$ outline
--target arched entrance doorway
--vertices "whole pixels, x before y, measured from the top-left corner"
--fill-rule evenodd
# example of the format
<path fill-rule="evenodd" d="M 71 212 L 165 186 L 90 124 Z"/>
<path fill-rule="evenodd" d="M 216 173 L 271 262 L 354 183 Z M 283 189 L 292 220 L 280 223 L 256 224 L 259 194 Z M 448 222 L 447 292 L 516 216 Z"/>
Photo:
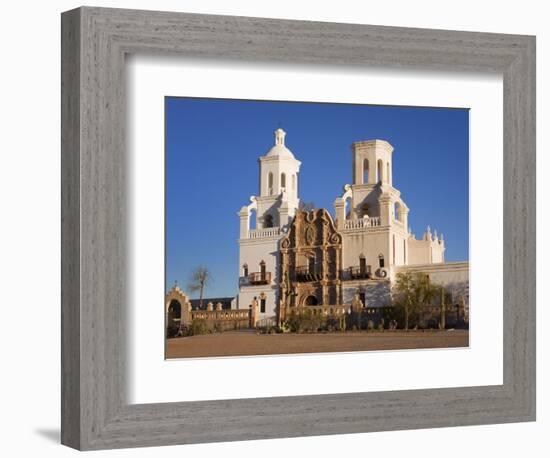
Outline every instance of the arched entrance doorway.
<path fill-rule="evenodd" d="M 316 297 L 312 295 L 309 295 L 305 300 L 304 304 L 307 306 L 314 306 L 318 305 L 318 301 Z"/>
<path fill-rule="evenodd" d="M 181 319 L 182 313 L 182 307 L 179 301 L 172 299 L 168 307 L 167 320 L 167 324 L 166 322 L 168 337 L 176 336 L 180 328 Z"/>

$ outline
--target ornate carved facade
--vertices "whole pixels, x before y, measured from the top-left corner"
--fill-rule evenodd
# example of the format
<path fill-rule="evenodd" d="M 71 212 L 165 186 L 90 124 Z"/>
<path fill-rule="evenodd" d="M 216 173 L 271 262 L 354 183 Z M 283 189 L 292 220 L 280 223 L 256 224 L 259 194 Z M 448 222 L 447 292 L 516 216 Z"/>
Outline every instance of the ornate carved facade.
<path fill-rule="evenodd" d="M 298 211 L 286 235 L 282 238 L 280 246 L 280 258 L 281 271 L 280 296 L 283 306 L 290 307 L 300 307 L 310 305 L 336 305 L 342 303 L 342 291 L 340 275 L 342 268 L 342 236 L 337 232 L 333 221 L 329 213 L 324 209 L 317 209 L 307 212 Z"/>

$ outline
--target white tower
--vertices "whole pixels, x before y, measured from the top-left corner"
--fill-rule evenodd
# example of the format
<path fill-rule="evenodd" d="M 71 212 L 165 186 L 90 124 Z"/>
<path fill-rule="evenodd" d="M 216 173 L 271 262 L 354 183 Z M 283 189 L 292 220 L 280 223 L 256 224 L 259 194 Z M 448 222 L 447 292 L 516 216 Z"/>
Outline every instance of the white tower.
<path fill-rule="evenodd" d="M 267 319 L 275 316 L 277 303 L 278 244 L 287 226 L 292 220 L 299 205 L 298 190 L 298 176 L 301 163 L 285 145 L 286 132 L 279 127 L 274 133 L 274 146 L 263 156 L 259 158 L 259 194 L 250 198 L 251 204 L 242 207 L 239 213 L 240 223 L 239 255 L 240 269 L 239 308 L 247 308 L 256 297 L 259 307 L 258 320 Z M 251 214 L 256 213 L 256 228 L 251 230 Z"/>
<path fill-rule="evenodd" d="M 356 142 L 351 145 L 353 165 L 352 170 L 352 184 L 345 186 L 343 195 L 334 201 L 338 228 L 343 233 L 343 269 L 360 269 L 360 271 L 370 271 L 373 279 L 385 281 L 392 277 L 395 266 L 407 265 L 409 257 L 408 250 L 408 208 L 402 199 L 399 191 L 392 184 L 392 160 L 393 146 L 385 140 L 375 139 Z M 344 299 L 351 297 L 356 286 L 348 282 L 349 290 L 344 289 Z"/>
<path fill-rule="evenodd" d="M 301 163 L 285 145 L 286 132 L 279 127 L 274 133 L 275 144 L 266 154 L 258 159 L 259 163 L 260 183 L 259 195 L 256 199 L 258 204 L 257 213 L 257 228 L 265 228 L 274 226 L 283 228 L 291 221 L 299 204 L 298 193 L 298 175 Z"/>

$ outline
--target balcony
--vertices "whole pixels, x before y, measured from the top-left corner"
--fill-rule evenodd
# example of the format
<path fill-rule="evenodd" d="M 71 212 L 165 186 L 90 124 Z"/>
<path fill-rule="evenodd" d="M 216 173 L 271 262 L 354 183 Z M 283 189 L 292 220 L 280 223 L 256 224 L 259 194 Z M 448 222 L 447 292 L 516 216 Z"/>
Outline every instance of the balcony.
<path fill-rule="evenodd" d="M 247 278 L 248 280 L 248 284 L 253 285 L 266 285 L 271 283 L 271 272 L 254 272 L 249 274 Z"/>
<path fill-rule="evenodd" d="M 365 217 L 358 219 L 349 219 L 344 221 L 344 229 L 351 229 L 353 230 L 370 228 L 371 227 L 376 227 L 380 226 L 380 217 Z"/>
<path fill-rule="evenodd" d="M 347 269 L 348 275 L 348 279 L 350 280 L 363 279 L 368 279 L 372 278 L 371 270 L 371 266 L 370 265 L 367 265 L 363 266 L 352 266 Z"/>
<path fill-rule="evenodd" d="M 249 230 L 248 233 L 248 238 L 252 239 L 256 239 L 272 237 L 278 237 L 281 233 L 281 231 L 279 227 L 273 227 L 269 228 L 266 228 Z"/>
<path fill-rule="evenodd" d="M 322 278 L 322 273 L 321 269 L 311 268 L 307 266 L 301 267 L 295 267 L 295 277 L 297 282 L 307 282 L 320 281 Z"/>

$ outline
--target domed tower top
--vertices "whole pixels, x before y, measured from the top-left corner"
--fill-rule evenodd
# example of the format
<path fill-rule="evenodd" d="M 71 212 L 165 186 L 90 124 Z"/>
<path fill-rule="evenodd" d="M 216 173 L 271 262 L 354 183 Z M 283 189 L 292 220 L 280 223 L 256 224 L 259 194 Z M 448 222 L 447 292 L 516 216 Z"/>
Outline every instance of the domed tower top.
<path fill-rule="evenodd" d="M 294 155 L 285 145 L 285 139 L 286 133 L 283 129 L 279 128 L 274 131 L 275 145 L 270 149 L 266 155 L 268 157 L 278 156 L 279 157 L 285 157 L 294 159 Z"/>
<path fill-rule="evenodd" d="M 263 156 L 259 158 L 260 166 L 260 197 L 271 197 L 275 198 L 282 194 L 284 200 L 292 199 L 296 200 L 298 197 L 298 175 L 301 163 L 297 160 L 293 154 L 285 145 L 286 132 L 283 129 L 279 128 L 274 131 L 274 146 Z"/>

